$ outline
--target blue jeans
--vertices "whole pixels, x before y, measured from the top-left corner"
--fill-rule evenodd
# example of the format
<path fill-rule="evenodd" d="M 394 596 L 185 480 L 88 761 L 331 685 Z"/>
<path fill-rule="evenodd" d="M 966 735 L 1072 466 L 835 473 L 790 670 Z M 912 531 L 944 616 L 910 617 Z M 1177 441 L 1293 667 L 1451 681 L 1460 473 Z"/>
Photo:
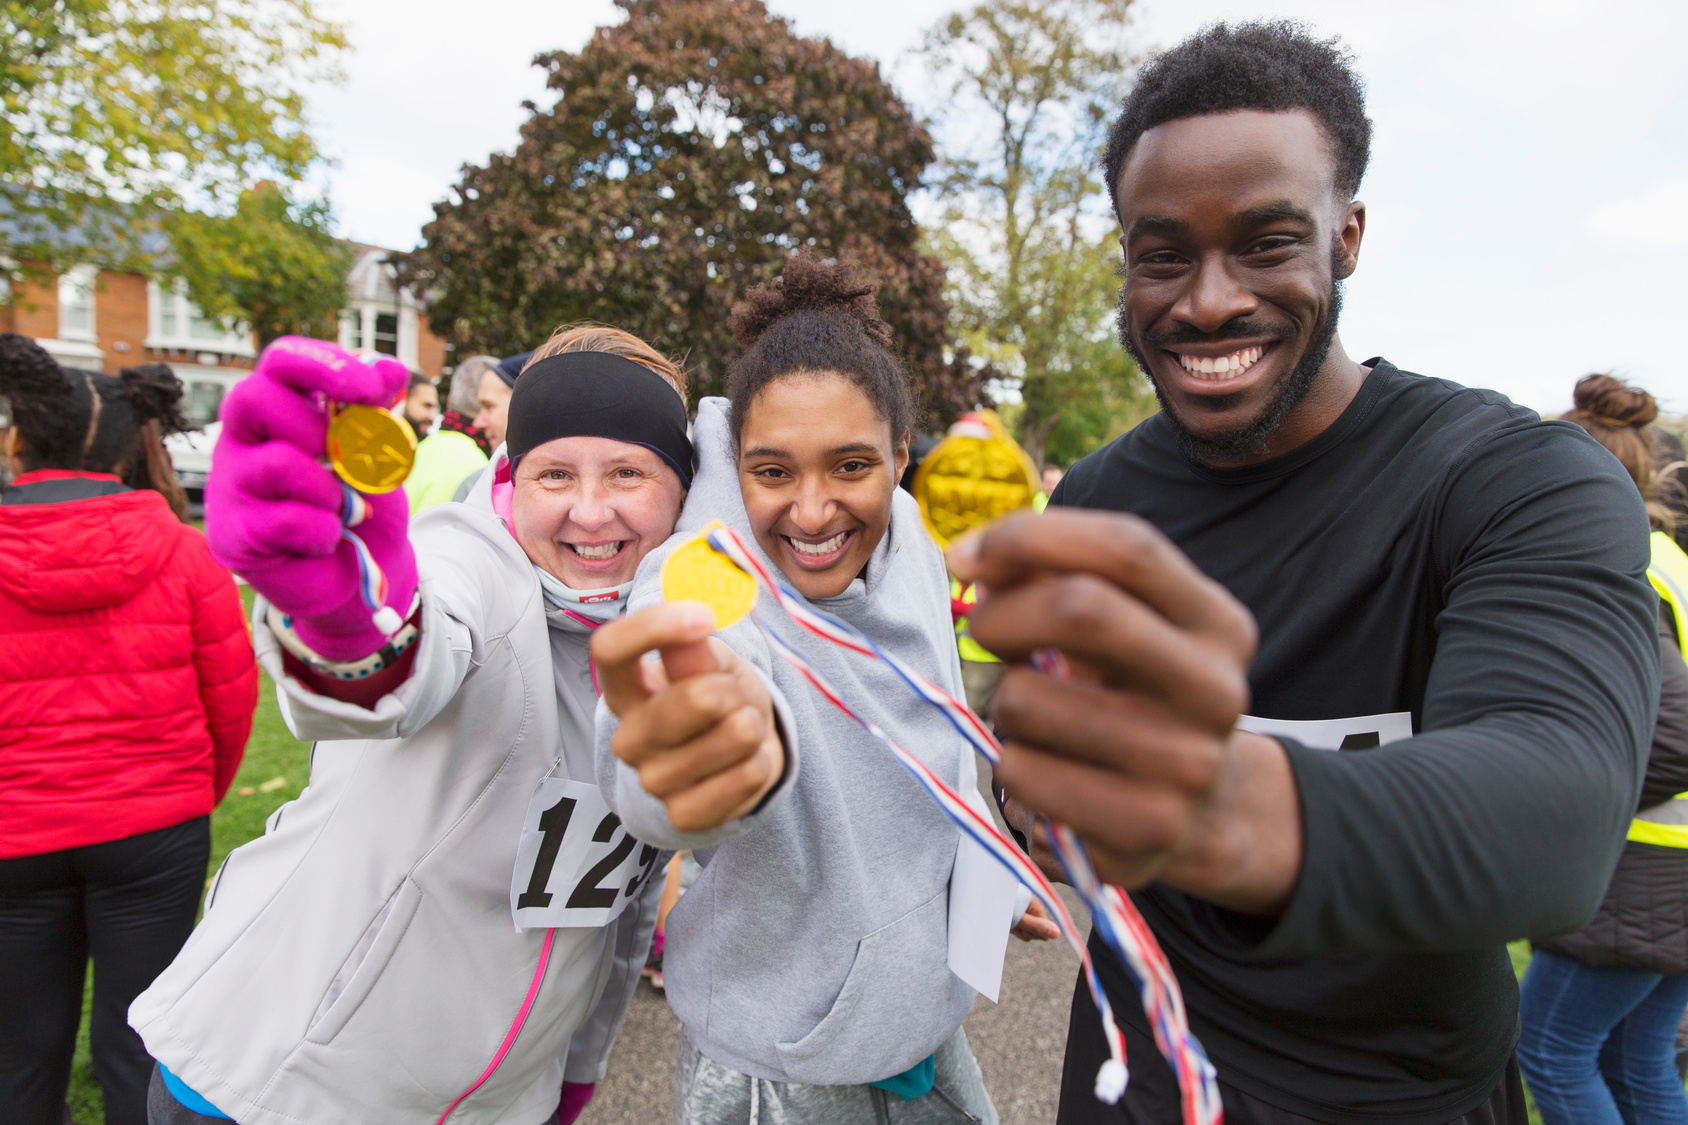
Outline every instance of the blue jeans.
<path fill-rule="evenodd" d="M 1677 1026 L 1688 1003 L 1688 974 L 1668 976 L 1642 970 L 1590 966 L 1577 960 L 1537 951 L 1522 983 L 1520 1011 L 1523 1029 L 1516 1056 L 1546 1125 L 1688 1125 L 1688 1098 L 1674 1065 L 1674 1042 Z"/>

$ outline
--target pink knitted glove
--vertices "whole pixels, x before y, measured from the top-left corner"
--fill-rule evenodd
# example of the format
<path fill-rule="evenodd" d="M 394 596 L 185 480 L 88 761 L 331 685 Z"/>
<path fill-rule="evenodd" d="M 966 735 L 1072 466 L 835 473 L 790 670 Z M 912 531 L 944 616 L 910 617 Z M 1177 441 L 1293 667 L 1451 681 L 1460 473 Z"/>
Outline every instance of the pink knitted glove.
<path fill-rule="evenodd" d="M 329 401 L 387 407 L 408 383 L 407 368 L 386 356 L 368 363 L 325 341 L 283 336 L 264 350 L 253 373 L 230 390 L 221 407 L 222 426 L 205 492 L 206 530 L 213 555 L 291 619 L 302 642 L 331 662 L 357 660 L 378 650 L 402 625 L 418 587 L 414 555 L 407 539 L 408 505 L 402 488 L 380 496 L 354 495 L 320 459 L 324 456 Z M 372 607 L 362 584 L 355 545 L 341 534 L 349 521 L 386 579 L 384 606 Z"/>
<path fill-rule="evenodd" d="M 562 1097 L 557 1110 L 557 1119 L 561 1125 L 572 1125 L 592 1098 L 595 1091 L 595 1083 L 580 1084 L 565 1081 L 562 1086 Z"/>

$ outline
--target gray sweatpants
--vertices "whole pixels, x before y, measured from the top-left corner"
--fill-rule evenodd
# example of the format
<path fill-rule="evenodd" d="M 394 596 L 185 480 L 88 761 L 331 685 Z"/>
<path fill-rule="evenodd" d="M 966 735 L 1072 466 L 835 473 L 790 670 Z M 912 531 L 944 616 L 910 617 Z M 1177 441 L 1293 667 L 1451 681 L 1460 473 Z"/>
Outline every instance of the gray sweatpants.
<path fill-rule="evenodd" d="M 677 1057 L 675 1095 L 677 1125 L 998 1125 L 998 1118 L 962 1028 L 936 1050 L 934 1087 L 928 1094 L 911 1102 L 870 1085 L 826 1086 L 755 1079 L 703 1056 L 682 1029 Z"/>

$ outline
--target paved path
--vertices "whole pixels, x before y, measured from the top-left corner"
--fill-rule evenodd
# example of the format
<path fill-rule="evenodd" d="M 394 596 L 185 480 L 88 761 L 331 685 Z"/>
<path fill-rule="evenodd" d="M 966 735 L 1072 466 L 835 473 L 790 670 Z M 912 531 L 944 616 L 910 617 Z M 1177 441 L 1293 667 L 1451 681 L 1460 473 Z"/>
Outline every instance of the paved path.
<path fill-rule="evenodd" d="M 1070 999 L 1078 961 L 1063 941 L 1031 944 L 1010 940 L 1000 1005 L 978 999 L 965 1027 L 1003 1125 L 1048 1125 L 1054 1120 Z M 614 1051 L 607 1078 L 581 1120 L 581 1125 L 666 1125 L 673 1120 L 673 1069 L 679 1025 L 660 993 L 641 982 Z M 1084 915 L 1075 897 L 1064 886 L 1061 890 L 1076 918 Z"/>
<path fill-rule="evenodd" d="M 1010 938 L 999 1006 L 979 998 L 966 1023 L 966 1030 L 1003 1125 L 1049 1125 L 1054 1121 L 1069 1007 L 1077 970 L 1077 958 L 1063 940 L 1028 944 Z M 679 1025 L 660 993 L 641 981 L 610 1061 L 607 1076 L 579 1125 L 666 1125 L 673 1121 L 673 1074 Z M 1074 919 L 1086 919 L 1086 914 L 1068 887 L 1059 888 Z"/>

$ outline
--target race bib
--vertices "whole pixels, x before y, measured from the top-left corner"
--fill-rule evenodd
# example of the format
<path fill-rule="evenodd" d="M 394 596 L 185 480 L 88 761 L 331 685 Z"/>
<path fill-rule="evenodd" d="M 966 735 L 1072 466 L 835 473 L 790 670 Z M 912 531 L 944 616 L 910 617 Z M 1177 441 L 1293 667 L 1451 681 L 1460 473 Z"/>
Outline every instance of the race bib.
<path fill-rule="evenodd" d="M 1392 742 L 1413 737 L 1411 712 L 1398 712 L 1336 719 L 1305 721 L 1268 719 L 1247 715 L 1240 716 L 1235 726 L 1239 729 L 1270 736 L 1280 736 L 1292 738 L 1313 749 L 1352 751 L 1374 749 Z"/>
<path fill-rule="evenodd" d="M 661 849 L 639 841 L 624 829 L 617 815 L 609 809 L 596 786 L 564 778 L 546 777 L 540 782 L 527 811 L 518 848 L 511 889 L 512 916 L 518 930 L 557 927 L 584 928 L 604 926 L 612 922 L 652 877 Z"/>

